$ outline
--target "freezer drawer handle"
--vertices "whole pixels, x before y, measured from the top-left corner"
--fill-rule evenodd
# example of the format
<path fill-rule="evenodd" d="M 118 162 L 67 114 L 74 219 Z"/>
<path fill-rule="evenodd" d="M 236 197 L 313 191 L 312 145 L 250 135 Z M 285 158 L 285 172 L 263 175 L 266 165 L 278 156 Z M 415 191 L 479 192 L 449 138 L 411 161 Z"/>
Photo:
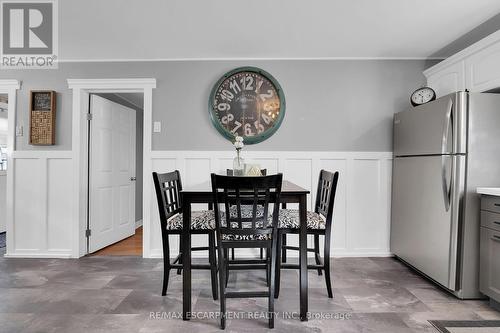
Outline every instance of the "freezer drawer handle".
<path fill-rule="evenodd" d="M 500 236 L 494 235 L 492 238 L 492 240 L 496 241 L 500 241 Z"/>
<path fill-rule="evenodd" d="M 500 225 L 500 222 L 499 221 L 495 221 L 492 223 Z"/>
<path fill-rule="evenodd" d="M 494 203 L 494 206 L 500 207 L 500 203 Z"/>

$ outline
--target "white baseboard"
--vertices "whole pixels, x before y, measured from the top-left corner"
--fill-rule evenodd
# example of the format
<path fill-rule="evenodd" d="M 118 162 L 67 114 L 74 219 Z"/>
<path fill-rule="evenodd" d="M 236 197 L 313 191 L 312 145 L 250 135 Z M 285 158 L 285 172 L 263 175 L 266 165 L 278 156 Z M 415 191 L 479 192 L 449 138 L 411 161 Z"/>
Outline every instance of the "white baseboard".
<path fill-rule="evenodd" d="M 335 251 L 330 255 L 334 258 L 353 258 L 376 257 L 395 257 L 391 252 L 383 252 L 375 251 L 371 252 L 367 251 L 363 252 L 341 252 L 343 251 L 335 252 Z M 236 257 L 246 259 L 253 258 L 257 258 L 259 253 L 257 249 L 253 250 L 245 251 L 243 254 L 240 248 L 240 252 L 236 254 Z M 192 258 L 208 258 L 208 254 L 201 252 L 192 252 Z M 150 258 L 163 258 L 161 251 L 152 251 Z M 298 251 L 288 251 L 287 256 L 289 258 L 298 258 Z M 172 259 L 176 257 L 178 253 L 177 251 L 171 251 L 170 255 Z M 308 258 L 314 258 L 314 254 L 308 253 Z"/>
<path fill-rule="evenodd" d="M 135 229 L 137 229 L 143 225 L 143 221 L 141 218 L 139 221 L 138 219 L 135 223 Z"/>
<path fill-rule="evenodd" d="M 72 254 L 68 253 L 61 253 L 49 252 L 45 253 L 41 252 L 39 253 L 33 252 L 31 253 L 7 253 L 3 256 L 6 258 L 31 258 L 42 259 L 47 258 L 64 259 L 68 259 L 73 258 Z"/>

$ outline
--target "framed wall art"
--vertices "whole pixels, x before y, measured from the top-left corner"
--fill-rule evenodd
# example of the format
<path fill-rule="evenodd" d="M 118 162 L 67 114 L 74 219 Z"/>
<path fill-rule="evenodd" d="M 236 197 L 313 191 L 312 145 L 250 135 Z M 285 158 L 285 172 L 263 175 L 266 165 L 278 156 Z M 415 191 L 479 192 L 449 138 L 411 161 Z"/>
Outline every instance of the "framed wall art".
<path fill-rule="evenodd" d="M 29 143 L 32 145 L 54 145 L 55 143 L 56 107 L 56 91 L 45 91 L 39 90 L 39 91 L 30 91 L 30 134 Z"/>

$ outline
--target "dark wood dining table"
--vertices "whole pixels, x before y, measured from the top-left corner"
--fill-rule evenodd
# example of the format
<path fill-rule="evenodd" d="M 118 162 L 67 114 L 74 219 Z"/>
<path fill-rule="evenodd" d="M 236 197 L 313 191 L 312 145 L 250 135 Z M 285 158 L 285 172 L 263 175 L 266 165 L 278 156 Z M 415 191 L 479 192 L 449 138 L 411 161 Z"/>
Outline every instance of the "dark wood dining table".
<path fill-rule="evenodd" d="M 213 204 L 213 198 L 210 182 L 206 182 L 195 186 L 188 186 L 180 192 L 183 212 L 182 252 L 183 274 L 183 320 L 189 320 L 192 312 L 191 293 L 191 236 L 190 231 L 191 209 L 192 204 L 201 204 L 199 203 Z M 299 238 L 299 262 L 300 306 L 300 317 L 301 321 L 307 321 L 308 304 L 307 253 L 307 223 L 306 219 L 307 209 L 307 195 L 311 192 L 289 181 L 284 180 L 282 186 L 281 199 L 281 203 L 299 203 L 299 221 L 300 225 Z"/>

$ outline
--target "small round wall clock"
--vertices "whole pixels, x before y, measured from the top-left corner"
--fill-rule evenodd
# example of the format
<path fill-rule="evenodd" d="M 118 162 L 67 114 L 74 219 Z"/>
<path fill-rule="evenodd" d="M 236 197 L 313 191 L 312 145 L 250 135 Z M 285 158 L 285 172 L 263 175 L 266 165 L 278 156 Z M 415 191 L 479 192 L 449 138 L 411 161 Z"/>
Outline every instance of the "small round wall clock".
<path fill-rule="evenodd" d="M 261 69 L 253 67 L 241 67 L 230 71 L 220 78 L 213 88 L 209 100 L 209 113 L 214 127 L 226 138 L 232 141 L 237 136 L 243 136 L 245 144 L 255 144 L 265 140 L 275 133 L 282 123 L 285 113 L 285 97 L 279 84 L 272 75 Z"/>
<path fill-rule="evenodd" d="M 434 90 L 432 88 L 428 87 L 422 87 L 416 90 L 411 94 L 410 101 L 413 106 L 416 106 L 421 105 L 427 103 L 436 99 L 436 94 Z"/>

